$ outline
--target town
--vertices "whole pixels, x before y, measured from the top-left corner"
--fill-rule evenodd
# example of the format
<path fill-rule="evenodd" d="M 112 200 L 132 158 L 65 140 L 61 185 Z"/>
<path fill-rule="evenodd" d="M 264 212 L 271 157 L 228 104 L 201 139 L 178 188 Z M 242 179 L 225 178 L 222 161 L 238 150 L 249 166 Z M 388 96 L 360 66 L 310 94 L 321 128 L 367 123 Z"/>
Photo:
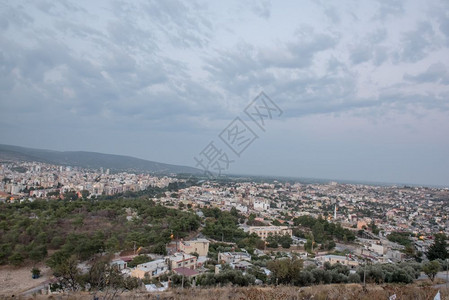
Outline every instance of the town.
<path fill-rule="evenodd" d="M 79 252 L 76 261 L 80 274 L 87 274 L 92 267 L 91 259 L 100 253 L 109 252 L 108 265 L 126 278 L 139 280 L 144 283 L 147 291 L 162 291 L 171 286 L 211 285 L 226 282 L 236 283 L 236 279 L 222 278 L 230 272 L 239 272 L 241 285 L 280 283 L 292 283 L 303 285 L 315 283 L 348 282 L 377 281 L 374 270 L 377 266 L 410 264 L 439 260 L 438 271 L 428 272 L 430 278 L 447 266 L 447 248 L 431 257 L 438 241 L 449 235 L 449 188 L 407 186 L 380 186 L 331 182 L 318 184 L 284 181 L 214 180 L 206 178 L 183 178 L 176 176 L 160 176 L 122 172 L 112 172 L 108 169 L 92 170 L 34 162 L 3 162 L 0 169 L 0 200 L 4 207 L 41 201 L 60 203 L 61 207 L 80 200 L 106 203 L 119 200 L 126 196 L 140 198 L 151 210 L 162 206 L 170 216 L 173 209 L 183 214 L 174 217 L 185 221 L 159 228 L 163 240 L 155 237 L 153 241 L 141 236 L 124 236 L 123 242 L 113 234 L 109 237 L 104 236 L 98 247 L 89 252 Z M 19 258 L 10 245 L 6 215 L 2 215 L 2 263 L 19 265 L 29 260 L 41 261 L 48 258 L 47 264 L 55 271 L 53 280 L 39 287 L 45 293 L 55 290 L 57 282 L 62 289 L 74 289 L 77 284 L 57 280 L 65 276 L 49 250 L 64 249 L 64 241 L 41 242 L 45 250 L 39 255 L 23 255 Z M 127 222 L 151 231 L 144 215 L 136 208 L 120 204 Z M 286 258 L 293 267 L 296 260 L 301 262 L 301 278 L 286 278 L 277 270 Z M 410 282 L 419 277 L 419 271 L 416 275 L 409 274 L 402 279 L 382 277 L 384 282 Z M 39 219 L 38 213 L 32 213 L 26 218 Z M 328 277 L 326 271 L 341 274 Z M 89 223 L 83 218 L 79 227 Z M 65 263 L 74 256 L 66 255 Z M 30 236 L 29 244 L 37 244 Z M 366 274 L 367 264 L 371 271 Z"/>

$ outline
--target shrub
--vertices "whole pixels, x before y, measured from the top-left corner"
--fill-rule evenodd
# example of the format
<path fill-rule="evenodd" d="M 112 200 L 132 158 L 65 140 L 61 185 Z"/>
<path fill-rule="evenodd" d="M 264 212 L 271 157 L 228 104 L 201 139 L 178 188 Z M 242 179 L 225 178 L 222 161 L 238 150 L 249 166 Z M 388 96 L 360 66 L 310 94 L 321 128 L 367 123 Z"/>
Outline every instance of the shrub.
<path fill-rule="evenodd" d="M 360 277 L 357 273 L 353 273 L 348 276 L 348 282 L 351 283 L 360 283 L 361 281 Z"/>

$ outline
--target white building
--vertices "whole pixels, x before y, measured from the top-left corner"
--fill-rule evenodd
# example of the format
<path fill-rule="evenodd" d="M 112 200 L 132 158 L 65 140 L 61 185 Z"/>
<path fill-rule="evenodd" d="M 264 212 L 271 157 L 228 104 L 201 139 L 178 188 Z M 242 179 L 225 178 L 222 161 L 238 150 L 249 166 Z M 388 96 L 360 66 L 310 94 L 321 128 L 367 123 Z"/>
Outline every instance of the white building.
<path fill-rule="evenodd" d="M 141 279 L 146 277 L 144 276 L 146 276 L 150 278 L 159 277 L 159 276 L 168 272 L 169 268 L 165 260 L 163 259 L 160 259 L 138 265 L 133 269 L 131 271 L 131 276 L 136 277 Z"/>
<path fill-rule="evenodd" d="M 276 235 L 287 235 L 292 236 L 292 229 L 288 228 L 288 226 L 250 226 L 249 228 L 248 226 L 248 231 L 251 235 L 251 233 L 256 233 L 263 241 L 271 235 L 273 236 Z"/>
<path fill-rule="evenodd" d="M 254 205 L 253 203 L 254 209 L 254 210 L 261 211 L 265 211 L 269 209 L 270 208 L 269 204 L 267 200 L 254 200 Z"/>

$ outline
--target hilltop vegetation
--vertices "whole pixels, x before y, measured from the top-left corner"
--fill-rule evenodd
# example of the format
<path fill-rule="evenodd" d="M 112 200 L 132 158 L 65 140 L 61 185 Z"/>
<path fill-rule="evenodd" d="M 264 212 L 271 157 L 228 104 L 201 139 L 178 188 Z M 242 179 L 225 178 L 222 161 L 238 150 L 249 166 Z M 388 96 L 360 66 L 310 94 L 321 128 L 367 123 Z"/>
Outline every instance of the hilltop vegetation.
<path fill-rule="evenodd" d="M 0 204 L 0 263 L 18 265 L 28 259 L 37 262 L 44 260 L 47 256 L 49 250 L 56 250 L 69 255 L 75 255 L 82 260 L 90 258 L 93 254 L 103 252 L 112 252 L 142 246 L 150 247 L 149 251 L 163 254 L 172 234 L 181 238 L 198 229 L 201 221 L 199 217 L 193 213 L 165 207 L 143 198 L 135 199 L 112 199 L 105 201 L 78 199 L 73 201 L 54 200 L 50 201 L 42 200 L 10 204 Z"/>

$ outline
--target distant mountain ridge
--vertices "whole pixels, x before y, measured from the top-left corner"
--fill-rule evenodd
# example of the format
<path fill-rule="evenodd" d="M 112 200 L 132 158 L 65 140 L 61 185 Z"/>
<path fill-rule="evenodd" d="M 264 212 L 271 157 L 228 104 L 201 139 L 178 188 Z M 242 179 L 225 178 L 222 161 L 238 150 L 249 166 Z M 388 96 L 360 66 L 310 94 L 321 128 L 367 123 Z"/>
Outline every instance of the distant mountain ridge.
<path fill-rule="evenodd" d="M 115 171 L 122 171 L 145 172 L 162 174 L 177 173 L 187 173 L 198 174 L 204 172 L 199 169 L 191 167 L 161 163 L 137 158 L 128 156 L 81 151 L 59 151 L 39 149 L 0 144 L 0 161 L 34 161 L 52 164 L 75 166 L 85 168 L 98 169 L 102 167 L 105 169 L 108 168 Z"/>

